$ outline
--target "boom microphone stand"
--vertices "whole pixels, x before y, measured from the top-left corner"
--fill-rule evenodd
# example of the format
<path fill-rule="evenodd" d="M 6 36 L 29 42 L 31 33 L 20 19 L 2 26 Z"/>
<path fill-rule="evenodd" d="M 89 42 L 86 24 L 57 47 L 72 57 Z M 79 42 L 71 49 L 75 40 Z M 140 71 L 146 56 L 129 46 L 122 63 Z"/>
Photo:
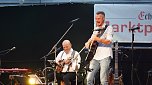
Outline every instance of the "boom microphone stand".
<path fill-rule="evenodd" d="M 3 50 L 4 51 L 0 51 L 0 55 L 4 55 L 7 54 L 13 50 L 17 49 L 15 48 L 17 47 L 12 47 L 14 48 Z M 1 67 L 1 57 L 0 59 L 0 69 Z M 0 85 L 5 85 L 1 82 L 0 80 Z M 1 77 L 1 72 L 0 75 Z"/>
<path fill-rule="evenodd" d="M 134 28 L 131 28 L 128 30 L 132 32 L 132 36 L 131 49 L 131 55 L 132 59 L 132 63 L 131 67 L 132 65 L 131 76 L 131 81 L 132 85 L 134 84 L 134 78 L 133 80 L 134 76 L 134 45 L 133 47 L 134 39 L 134 30 L 141 29 L 138 27 Z"/>
<path fill-rule="evenodd" d="M 71 24 L 70 26 L 67 30 L 61 37 L 57 42 L 52 48 L 49 53 L 41 58 L 41 59 L 44 58 L 44 68 L 48 68 L 46 66 L 46 61 L 47 55 L 48 57 L 51 53 L 52 55 L 52 51 L 55 50 L 55 49 L 59 43 L 68 32 L 73 26 L 73 22 L 77 22 L 75 21 L 79 20 L 79 18 L 72 20 L 68 23 L 72 23 Z M 47 85 L 47 78 L 46 69 L 44 74 L 45 76 L 45 84 Z M 54 72 L 55 74 L 54 73 L 55 78 L 53 79 L 56 79 L 56 72 Z M 55 52 L 55 61 L 56 59 L 56 50 Z M 55 82 L 57 80 L 54 80 L 54 84 Z M 54 69 L 54 71 L 55 71 L 55 70 Z"/>
<path fill-rule="evenodd" d="M 76 60 L 76 67 L 75 72 L 76 70 L 76 85 L 78 85 L 78 67 L 77 62 L 78 64 L 78 57 L 77 59 L 78 55 L 77 54 L 75 58 Z M 78 54 L 79 54 L 85 49 L 85 45 L 79 52 Z"/>

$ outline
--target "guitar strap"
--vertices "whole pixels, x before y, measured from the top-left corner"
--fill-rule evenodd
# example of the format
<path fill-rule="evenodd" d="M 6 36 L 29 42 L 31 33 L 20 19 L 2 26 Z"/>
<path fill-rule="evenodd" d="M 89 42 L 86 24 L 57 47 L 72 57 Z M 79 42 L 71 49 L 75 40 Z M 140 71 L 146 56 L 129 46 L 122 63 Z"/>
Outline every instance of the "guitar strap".
<path fill-rule="evenodd" d="M 84 66 L 88 65 L 93 58 L 94 55 L 99 43 L 96 41 L 92 43 L 91 46 L 90 51 L 88 53 L 84 63 L 83 62 Z M 109 25 L 105 25 L 105 27 L 103 29 L 95 30 L 98 31 L 99 35 L 98 33 L 97 37 L 101 37 L 104 33 L 108 26 Z"/>
<path fill-rule="evenodd" d="M 73 50 L 71 54 L 72 59 L 73 59 L 75 54 L 75 50 Z M 69 64 L 67 71 L 68 72 L 71 64 Z M 64 50 L 61 56 L 61 60 L 64 53 Z"/>
<path fill-rule="evenodd" d="M 100 33 L 99 37 L 102 36 L 106 29 L 107 29 L 108 25 L 105 25 L 105 29 L 104 27 L 103 30 L 101 34 Z"/>
<path fill-rule="evenodd" d="M 71 55 L 73 59 L 74 58 L 75 52 L 75 50 L 74 49 Z"/>
<path fill-rule="evenodd" d="M 73 50 L 73 52 L 71 54 L 72 59 L 73 59 L 75 54 L 75 50 Z M 72 63 L 71 61 L 71 64 L 68 65 L 67 73 L 68 72 Z"/>
<path fill-rule="evenodd" d="M 72 54 L 71 52 L 71 57 L 74 58 L 75 52 L 75 50 L 73 50 Z M 61 56 L 61 60 L 64 53 L 64 50 Z"/>
<path fill-rule="evenodd" d="M 61 56 L 61 60 L 64 53 L 64 50 Z"/>
<path fill-rule="evenodd" d="M 108 26 L 109 25 L 105 25 L 105 31 L 106 29 Z"/>

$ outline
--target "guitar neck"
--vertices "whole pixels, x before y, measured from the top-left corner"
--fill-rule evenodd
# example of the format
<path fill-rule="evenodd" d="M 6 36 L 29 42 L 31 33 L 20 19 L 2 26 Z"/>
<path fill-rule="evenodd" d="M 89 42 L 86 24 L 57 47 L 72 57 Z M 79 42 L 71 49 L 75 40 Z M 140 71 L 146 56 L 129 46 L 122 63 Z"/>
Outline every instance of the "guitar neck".
<path fill-rule="evenodd" d="M 115 45 L 115 78 L 118 78 L 118 42 L 116 42 Z"/>
<path fill-rule="evenodd" d="M 115 72 L 114 81 L 114 85 L 124 85 L 122 80 L 121 77 L 123 75 L 119 76 L 118 63 L 118 42 L 116 40 L 115 47 Z"/>

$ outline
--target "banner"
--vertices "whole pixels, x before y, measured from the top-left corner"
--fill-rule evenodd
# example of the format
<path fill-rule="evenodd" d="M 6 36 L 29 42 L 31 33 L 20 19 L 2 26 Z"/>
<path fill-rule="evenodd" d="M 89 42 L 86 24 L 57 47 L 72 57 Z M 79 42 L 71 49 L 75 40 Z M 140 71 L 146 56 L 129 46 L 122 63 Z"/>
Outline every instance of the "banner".
<path fill-rule="evenodd" d="M 152 5 L 148 4 L 115 4 L 95 4 L 94 7 L 94 16 L 97 11 L 104 11 L 106 16 L 106 24 L 111 25 L 114 29 L 114 41 L 123 42 L 132 42 L 133 39 L 135 43 L 136 42 L 151 43 L 152 41 L 152 9 Z M 128 30 L 130 29 L 135 29 L 134 31 Z M 136 28 L 139 27 L 140 29 Z"/>

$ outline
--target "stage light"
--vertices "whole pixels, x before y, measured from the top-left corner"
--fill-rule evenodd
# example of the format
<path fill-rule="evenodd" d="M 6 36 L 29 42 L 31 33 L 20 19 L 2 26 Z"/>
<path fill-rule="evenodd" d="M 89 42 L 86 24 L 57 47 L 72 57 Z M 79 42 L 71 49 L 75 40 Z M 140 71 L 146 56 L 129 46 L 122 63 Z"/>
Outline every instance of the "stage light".
<path fill-rule="evenodd" d="M 28 75 L 29 77 L 28 82 L 30 85 L 41 84 L 42 84 L 42 82 L 37 75 L 33 74 Z"/>
<path fill-rule="evenodd" d="M 34 85 L 32 84 L 37 84 L 34 82 L 36 82 L 35 78 L 29 78 L 29 82 L 28 80 L 29 84 Z"/>
<path fill-rule="evenodd" d="M 44 84 L 39 77 L 35 74 L 31 74 L 27 75 L 9 75 L 9 76 L 10 81 L 8 82 L 16 81 L 12 84 L 15 85 L 44 85 Z M 1 84 L 0 83 L 0 85 L 1 85 Z"/>

